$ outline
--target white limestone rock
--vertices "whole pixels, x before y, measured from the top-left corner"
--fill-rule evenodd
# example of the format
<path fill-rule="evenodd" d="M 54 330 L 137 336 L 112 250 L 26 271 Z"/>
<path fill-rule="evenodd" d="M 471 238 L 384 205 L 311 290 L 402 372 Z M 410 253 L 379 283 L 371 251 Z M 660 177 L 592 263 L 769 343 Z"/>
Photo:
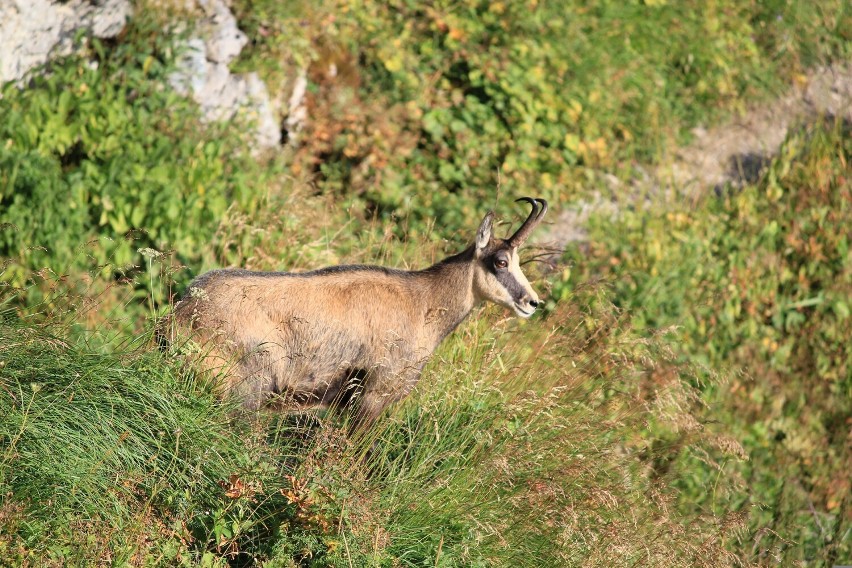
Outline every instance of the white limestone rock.
<path fill-rule="evenodd" d="M 0 0 L 0 83 L 22 80 L 29 71 L 54 57 L 71 54 L 73 46 L 73 38 L 79 30 L 87 30 L 97 37 L 103 38 L 115 36 L 123 29 L 132 12 L 131 0 L 73 0 L 66 2 L 51 0 Z"/>

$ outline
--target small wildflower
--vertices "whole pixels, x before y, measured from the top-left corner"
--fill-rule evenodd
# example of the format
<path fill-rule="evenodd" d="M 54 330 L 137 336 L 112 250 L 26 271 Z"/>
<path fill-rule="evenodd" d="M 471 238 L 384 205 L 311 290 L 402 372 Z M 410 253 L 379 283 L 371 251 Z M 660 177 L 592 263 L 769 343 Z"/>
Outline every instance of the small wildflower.
<path fill-rule="evenodd" d="M 153 260 L 159 260 L 164 256 L 163 253 L 151 248 L 146 247 L 138 249 L 138 252 L 144 257 Z"/>

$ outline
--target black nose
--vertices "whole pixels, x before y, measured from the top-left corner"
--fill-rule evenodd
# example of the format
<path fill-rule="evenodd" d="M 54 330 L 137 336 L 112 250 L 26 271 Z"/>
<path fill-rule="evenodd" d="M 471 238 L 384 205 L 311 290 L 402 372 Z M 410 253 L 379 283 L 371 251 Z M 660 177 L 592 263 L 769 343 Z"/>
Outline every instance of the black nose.
<path fill-rule="evenodd" d="M 537 308 L 540 303 L 541 303 L 540 301 L 530 300 L 529 303 L 533 308 Z"/>

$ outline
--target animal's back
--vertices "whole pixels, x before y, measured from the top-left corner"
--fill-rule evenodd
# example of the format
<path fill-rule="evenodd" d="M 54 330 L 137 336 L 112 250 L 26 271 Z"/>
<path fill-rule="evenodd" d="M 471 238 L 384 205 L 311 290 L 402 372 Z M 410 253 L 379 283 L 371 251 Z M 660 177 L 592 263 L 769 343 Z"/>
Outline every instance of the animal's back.
<path fill-rule="evenodd" d="M 238 328 L 251 327 L 262 316 L 276 320 L 296 317 L 319 323 L 341 322 L 353 328 L 371 328 L 376 324 L 392 327 L 403 326 L 423 316 L 424 307 L 416 300 L 426 291 L 413 273 L 366 266 L 352 266 L 343 270 L 338 267 L 305 273 L 258 272 L 236 269 L 215 270 L 204 274 L 192 281 L 185 295 L 175 307 L 175 316 L 183 325 L 190 324 L 195 329 L 228 322 Z"/>
<path fill-rule="evenodd" d="M 222 371 L 228 387 L 244 399 L 247 406 L 256 407 L 271 393 L 293 398 L 294 405 L 326 404 L 340 392 L 350 377 L 373 375 L 379 367 L 388 375 L 407 366 L 421 366 L 433 346 L 419 334 L 426 309 L 415 301 L 421 284 L 406 272 L 360 266 L 344 270 L 335 268 L 305 273 L 261 273 L 242 270 L 217 270 L 202 275 L 191 283 L 185 296 L 175 307 L 174 322 L 180 336 L 190 335 L 201 348 L 203 367 L 213 371 Z"/>

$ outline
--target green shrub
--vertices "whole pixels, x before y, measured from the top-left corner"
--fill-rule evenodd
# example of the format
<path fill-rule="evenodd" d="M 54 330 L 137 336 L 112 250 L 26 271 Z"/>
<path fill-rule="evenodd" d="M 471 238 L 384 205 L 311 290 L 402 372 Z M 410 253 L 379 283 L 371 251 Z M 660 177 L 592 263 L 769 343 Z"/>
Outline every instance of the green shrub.
<path fill-rule="evenodd" d="M 80 243 L 86 234 L 89 215 L 87 204 L 75 201 L 67 182 L 63 177 L 59 162 L 32 150 L 20 151 L 8 146 L 0 148 L 0 203 L 4 210 L 2 220 L 7 224 L 0 232 L 0 255 L 20 259 L 27 258 L 27 265 L 19 262 L 6 266 L 3 277 L 19 285 L 25 282 L 31 270 L 48 266 L 55 260 L 60 259 L 67 262 L 74 254 L 75 243 Z"/>
<path fill-rule="evenodd" d="M 304 5 L 264 1 L 235 3 L 253 43 L 244 56 L 274 79 L 281 65 L 307 66 L 309 122 L 300 136 L 294 168 L 371 212 L 413 215 L 410 232 L 423 233 L 422 222 L 436 219 L 439 227 L 457 226 L 485 204 L 495 203 L 498 169 L 502 172 L 501 207 L 511 197 L 529 193 L 567 200 L 584 191 L 587 170 L 604 170 L 621 175 L 632 160 L 653 160 L 665 154 L 668 141 L 685 138 L 691 126 L 739 108 L 745 99 L 768 95 L 812 64 L 848 53 L 849 9 L 842 0 L 819 4 L 796 2 L 597 2 L 478 1 L 421 3 L 363 1 Z"/>
<path fill-rule="evenodd" d="M 713 407 L 707 418 L 730 425 L 752 459 L 733 468 L 753 494 L 747 501 L 735 496 L 729 503 L 750 513 L 755 556 L 776 552 L 791 560 L 818 560 L 828 566 L 849 555 L 849 480 L 845 473 L 852 463 L 847 434 L 852 408 L 852 319 L 848 303 L 852 293 L 852 257 L 849 253 L 849 228 L 852 224 L 852 141 L 844 124 L 819 124 L 791 135 L 759 183 L 739 189 L 728 188 L 720 198 L 707 197 L 695 211 L 671 205 L 663 211 L 625 212 L 618 222 L 599 222 L 591 236 L 590 251 L 573 251 L 571 258 L 581 269 L 580 280 L 593 273 L 612 280 L 616 302 L 635 316 L 637 325 L 648 330 L 677 325 L 681 356 L 712 368 L 732 371 L 725 389 L 709 388 L 706 397 Z M 684 507 L 714 507 L 725 498 L 687 490 L 682 497 Z M 700 462 L 692 462 L 696 472 L 703 470 Z"/>
<path fill-rule="evenodd" d="M 10 259 L 2 278 L 18 287 L 24 286 L 32 272 L 47 268 L 59 275 L 96 271 L 133 273 L 134 266 L 143 263 L 136 250 L 142 247 L 176 251 L 178 261 L 196 264 L 213 253 L 209 245 L 228 210 L 234 208 L 245 214 L 253 212 L 265 193 L 257 189 L 260 169 L 240 148 L 239 138 L 218 125 L 201 125 L 194 104 L 171 91 L 166 78 L 171 70 L 172 50 L 164 36 L 151 30 L 142 18 L 131 25 L 120 41 L 109 44 L 92 38 L 90 51 L 52 63 L 48 69 L 36 74 L 24 90 L 13 84 L 5 85 L 0 102 L 0 221 L 5 225 L 0 236 L 0 254 Z M 98 239 L 101 246 L 86 248 L 87 241 Z M 34 254 L 33 247 L 45 247 Z"/>

